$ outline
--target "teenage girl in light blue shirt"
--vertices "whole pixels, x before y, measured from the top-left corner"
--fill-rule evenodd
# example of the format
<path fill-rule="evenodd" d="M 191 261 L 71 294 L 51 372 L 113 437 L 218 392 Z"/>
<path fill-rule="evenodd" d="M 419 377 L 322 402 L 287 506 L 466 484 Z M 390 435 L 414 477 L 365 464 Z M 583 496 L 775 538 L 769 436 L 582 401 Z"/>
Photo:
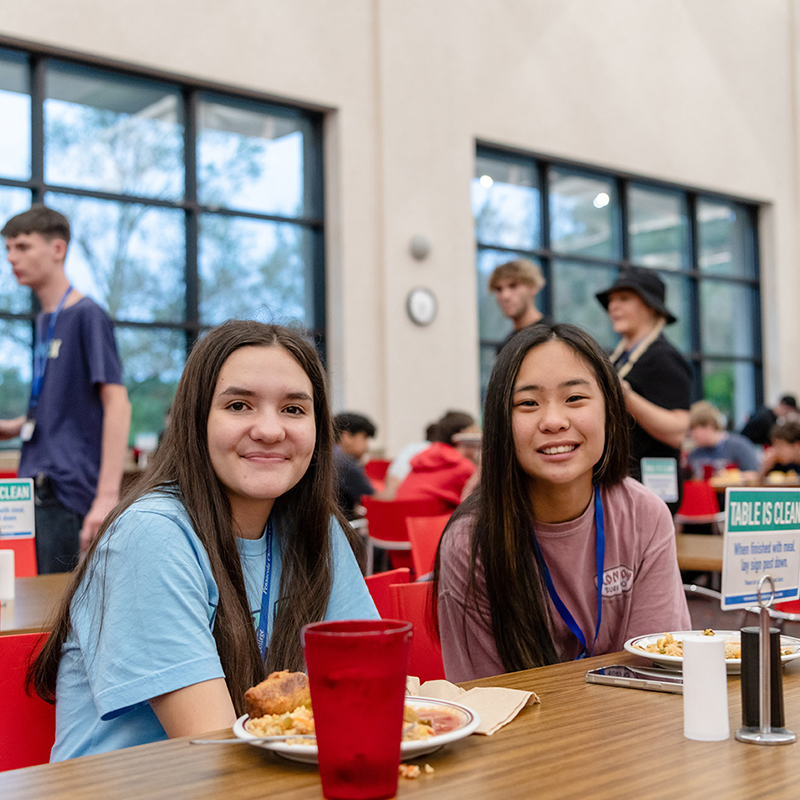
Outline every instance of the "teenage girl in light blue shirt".
<path fill-rule="evenodd" d="M 31 682 L 40 695 L 56 702 L 56 739 L 51 759 L 58 760 L 227 727 L 243 712 L 243 692 L 275 669 L 304 669 L 300 628 L 318 619 L 377 618 L 334 499 L 331 426 L 324 373 L 314 347 L 298 332 L 278 326 L 238 320 L 224 324 L 204 337 L 190 354 L 174 400 L 170 425 L 147 473 L 109 517 L 76 574 L 49 639 L 30 671 Z"/>

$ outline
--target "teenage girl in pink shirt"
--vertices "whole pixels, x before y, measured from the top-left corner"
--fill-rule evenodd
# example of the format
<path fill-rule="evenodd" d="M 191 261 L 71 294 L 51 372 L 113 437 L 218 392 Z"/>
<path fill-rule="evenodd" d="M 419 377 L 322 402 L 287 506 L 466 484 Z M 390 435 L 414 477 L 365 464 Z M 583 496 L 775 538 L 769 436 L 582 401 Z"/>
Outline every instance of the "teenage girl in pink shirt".
<path fill-rule="evenodd" d="M 521 331 L 500 353 L 489 382 L 485 407 L 480 490 L 456 511 L 442 539 L 435 569 L 434 601 L 448 679 L 459 681 L 621 650 L 626 639 L 636 635 L 689 628 L 690 623 L 675 551 L 674 526 L 666 504 L 628 476 L 630 422 L 618 377 L 598 344 L 580 328 L 566 324 L 541 324 Z"/>

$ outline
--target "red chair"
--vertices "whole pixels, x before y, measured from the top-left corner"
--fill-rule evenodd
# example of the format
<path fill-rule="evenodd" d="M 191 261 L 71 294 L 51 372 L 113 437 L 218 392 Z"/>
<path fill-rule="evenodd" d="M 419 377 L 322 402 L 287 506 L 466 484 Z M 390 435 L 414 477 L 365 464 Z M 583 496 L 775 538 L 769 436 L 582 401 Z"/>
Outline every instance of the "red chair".
<path fill-rule="evenodd" d="M 386 474 L 390 465 L 390 460 L 384 459 L 370 459 L 364 466 L 365 472 L 370 479 L 381 480 L 385 480 Z"/>
<path fill-rule="evenodd" d="M 383 459 L 370 459 L 364 466 L 364 471 L 377 493 L 384 492 L 386 475 L 391 461 Z"/>
<path fill-rule="evenodd" d="M 414 570 L 417 580 L 424 580 L 433 571 L 437 549 L 443 532 L 450 518 L 449 514 L 426 517 L 407 517 L 406 522 L 408 536 L 411 546 L 411 556 Z"/>
<path fill-rule="evenodd" d="M 389 587 L 393 584 L 408 584 L 410 577 L 410 570 L 406 568 L 401 568 L 368 576 L 365 579 L 367 587 L 379 613 L 383 619 L 392 619 L 393 607 Z"/>
<path fill-rule="evenodd" d="M 371 459 L 365 463 L 364 470 L 367 476 L 371 480 L 384 481 L 391 462 L 385 459 Z"/>
<path fill-rule="evenodd" d="M 713 533 L 722 533 L 725 516 L 720 510 L 716 491 L 708 481 L 702 481 L 690 480 L 683 483 L 683 496 L 681 504 L 675 515 L 674 520 L 680 533 L 685 523 L 710 525 Z"/>
<path fill-rule="evenodd" d="M 31 538 L 22 539 L 0 538 L 0 549 L 10 549 L 14 551 L 15 577 L 32 577 L 38 574 L 35 546 L 35 540 Z"/>
<path fill-rule="evenodd" d="M 428 612 L 433 584 L 429 581 L 389 586 L 389 590 L 392 598 L 393 608 L 392 617 L 413 623 L 413 635 L 411 645 L 408 674 L 418 677 L 422 682 L 445 678 L 440 642 L 429 624 Z"/>
<path fill-rule="evenodd" d="M 368 526 L 367 537 L 367 574 L 371 574 L 374 562 L 374 547 L 390 551 L 390 561 L 392 568 L 411 567 L 410 551 L 411 547 L 406 526 L 406 517 L 415 517 L 432 516 L 440 512 L 440 503 L 435 500 L 380 500 L 365 496 L 362 501 L 365 508 Z"/>
<path fill-rule="evenodd" d="M 0 770 L 18 769 L 48 762 L 55 737 L 55 707 L 35 696 L 29 696 L 25 689 L 25 675 L 30 656 L 38 652 L 49 634 L 20 634 L 0 636 L 0 707 L 2 711 L 2 723 L 0 727 Z"/>

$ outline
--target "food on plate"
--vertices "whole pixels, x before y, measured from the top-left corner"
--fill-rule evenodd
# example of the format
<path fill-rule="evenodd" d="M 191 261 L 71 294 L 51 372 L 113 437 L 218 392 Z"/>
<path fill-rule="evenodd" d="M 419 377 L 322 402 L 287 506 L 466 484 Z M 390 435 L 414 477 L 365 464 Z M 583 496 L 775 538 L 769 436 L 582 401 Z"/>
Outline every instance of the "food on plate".
<path fill-rule="evenodd" d="M 244 696 L 246 713 L 252 718 L 270 715 L 283 715 L 294 711 L 301 706 L 310 706 L 310 692 L 307 674 L 300 672 L 290 673 L 287 669 L 279 672 L 273 672 L 263 681 L 247 690 Z"/>
<path fill-rule="evenodd" d="M 259 737 L 276 736 L 298 736 L 286 742 L 292 744 L 315 744 L 314 740 L 301 738 L 316 734 L 308 678 L 305 673 L 284 671 L 271 673 L 266 679 L 245 692 L 245 706 L 249 719 L 245 724 L 246 731 Z M 413 741 L 422 740 L 457 729 L 463 721 L 458 712 L 450 707 L 437 705 L 433 700 L 431 705 L 420 706 L 404 705 L 402 741 Z"/>
<path fill-rule="evenodd" d="M 275 714 L 269 714 L 249 719 L 246 724 L 247 731 L 259 737 L 286 735 L 295 735 L 299 737 L 316 735 L 312 709 L 305 705 L 300 705 L 292 711 Z M 313 739 L 304 740 L 300 738 L 287 742 L 294 744 L 316 744 Z"/>
<path fill-rule="evenodd" d="M 655 642 L 644 646 L 638 643 L 633 644 L 634 648 L 650 653 L 657 653 L 661 655 L 683 657 L 682 641 L 675 639 L 671 633 L 666 633 Z M 741 659 L 741 644 L 739 640 L 731 639 L 725 641 L 725 659 Z M 791 655 L 795 651 L 791 648 L 785 647 L 781 649 L 780 655 Z M 701 632 L 703 636 L 712 636 L 716 633 L 710 628 Z"/>
<path fill-rule="evenodd" d="M 290 712 L 268 715 L 249 719 L 245 726 L 248 731 L 256 736 L 295 735 L 299 737 L 314 735 L 315 729 L 313 711 L 309 706 L 303 705 Z M 442 733 L 457 728 L 460 720 L 446 709 L 434 706 L 416 709 L 405 705 L 404 713 L 402 741 L 415 741 L 429 738 L 437 733 Z M 291 739 L 286 742 L 290 744 L 314 744 L 312 740 Z"/>
<path fill-rule="evenodd" d="M 315 744 L 314 740 L 306 738 L 315 734 L 315 726 L 313 712 L 310 702 L 305 702 L 290 711 L 252 716 L 244 725 L 248 732 L 258 737 L 277 736 L 294 736 L 298 737 L 286 741 L 287 744 Z M 402 740 L 406 742 L 422 740 L 457 729 L 462 721 L 458 712 L 450 708 L 433 703 L 429 706 L 418 706 L 404 705 Z"/>
<path fill-rule="evenodd" d="M 718 477 L 723 478 L 727 482 L 732 482 L 730 483 L 739 482 L 742 478 L 742 473 L 740 469 L 736 468 L 727 468 L 719 473 Z"/>
<path fill-rule="evenodd" d="M 769 484 L 793 484 L 797 483 L 799 477 L 797 472 L 793 470 L 790 470 L 785 473 L 777 470 L 769 472 L 766 476 L 766 482 Z"/>
<path fill-rule="evenodd" d="M 671 656 L 682 657 L 682 643 L 674 639 L 673 634 L 665 633 L 666 634 L 655 642 L 644 646 L 637 643 L 633 643 L 635 648 L 651 653 L 658 653 L 662 655 L 667 655 Z"/>
<path fill-rule="evenodd" d="M 751 485 L 757 483 L 758 473 L 751 471 L 742 471 L 737 468 L 727 468 L 720 471 L 715 475 L 711 477 L 709 481 L 711 485 L 717 488 L 740 485 Z"/>
<path fill-rule="evenodd" d="M 461 718 L 453 709 L 443 706 L 412 707 L 407 704 L 404 709 L 404 726 L 407 731 L 409 723 L 419 723 L 421 727 L 413 736 L 409 736 L 407 740 L 426 738 L 432 735 L 442 734 L 457 729 L 461 723 Z"/>

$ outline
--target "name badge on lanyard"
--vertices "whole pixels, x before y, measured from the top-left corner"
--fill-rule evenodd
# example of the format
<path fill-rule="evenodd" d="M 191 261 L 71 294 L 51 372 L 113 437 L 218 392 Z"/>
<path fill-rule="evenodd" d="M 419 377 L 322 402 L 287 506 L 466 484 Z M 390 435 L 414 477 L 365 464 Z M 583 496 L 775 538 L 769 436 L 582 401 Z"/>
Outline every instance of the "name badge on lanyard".
<path fill-rule="evenodd" d="M 28 418 L 23 424 L 20 431 L 20 435 L 21 441 L 26 442 L 30 441 L 32 439 L 35 428 L 35 420 Z"/>
<path fill-rule="evenodd" d="M 51 315 L 46 333 L 43 337 L 41 319 L 37 320 L 34 353 L 33 371 L 30 398 L 27 418 L 20 431 L 20 437 L 23 442 L 27 442 L 32 439 L 35 429 L 35 418 L 38 401 L 43 385 L 50 348 L 58 318 L 72 290 L 70 284 Z"/>

